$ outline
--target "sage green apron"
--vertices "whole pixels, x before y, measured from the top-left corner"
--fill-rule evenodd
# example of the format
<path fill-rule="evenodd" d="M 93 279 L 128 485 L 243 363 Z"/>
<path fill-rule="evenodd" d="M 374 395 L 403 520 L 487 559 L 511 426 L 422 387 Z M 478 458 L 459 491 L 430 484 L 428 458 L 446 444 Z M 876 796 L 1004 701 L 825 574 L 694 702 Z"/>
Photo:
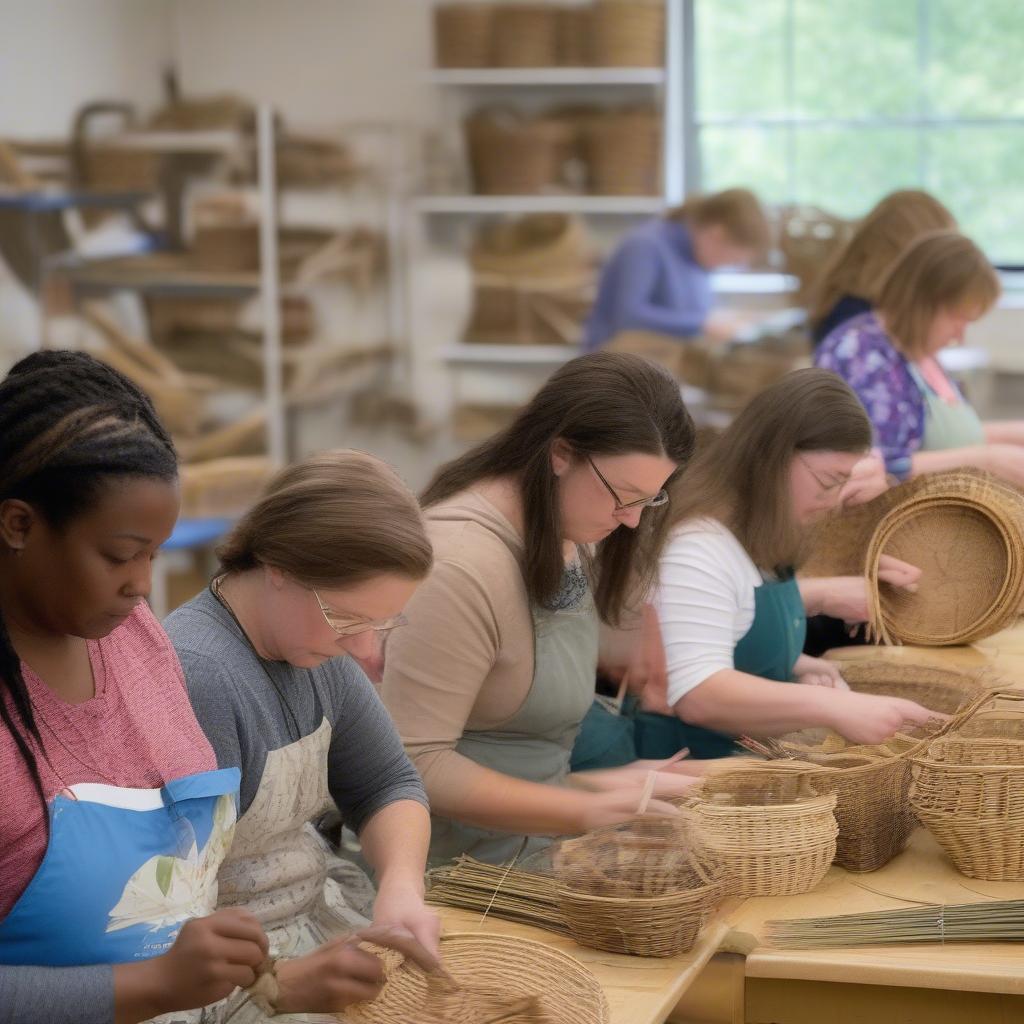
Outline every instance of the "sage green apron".
<path fill-rule="evenodd" d="M 534 783 L 560 785 L 569 772 L 570 756 L 579 728 L 594 695 L 598 640 L 598 622 L 589 588 L 585 588 L 568 607 L 552 609 L 534 608 L 532 613 L 534 628 L 534 669 L 532 685 L 523 704 L 515 714 L 494 730 L 465 731 L 455 750 L 476 763 L 500 773 Z M 433 815 L 429 863 L 433 867 L 465 854 L 490 863 L 503 863 L 543 848 L 551 842 L 550 837 L 532 837 L 476 827 Z"/>
<path fill-rule="evenodd" d="M 677 717 L 637 711 L 635 699 L 627 698 L 621 715 L 616 716 L 595 704 L 588 715 L 573 753 L 572 770 L 614 767 L 636 759 L 661 759 L 670 757 L 686 746 L 693 758 L 706 759 L 728 756 L 739 749 L 731 736 L 684 722 Z M 792 576 L 784 580 L 764 582 L 754 590 L 755 605 L 753 623 L 734 649 L 735 670 L 779 682 L 791 682 L 796 661 L 802 652 L 806 634 L 806 614 L 796 579 Z"/>
<path fill-rule="evenodd" d="M 944 400 L 927 382 L 917 366 L 908 362 L 908 369 L 923 398 L 925 409 L 924 431 L 920 451 L 939 451 L 984 444 L 985 437 L 983 424 L 972 406 L 964 399 L 952 404 Z"/>

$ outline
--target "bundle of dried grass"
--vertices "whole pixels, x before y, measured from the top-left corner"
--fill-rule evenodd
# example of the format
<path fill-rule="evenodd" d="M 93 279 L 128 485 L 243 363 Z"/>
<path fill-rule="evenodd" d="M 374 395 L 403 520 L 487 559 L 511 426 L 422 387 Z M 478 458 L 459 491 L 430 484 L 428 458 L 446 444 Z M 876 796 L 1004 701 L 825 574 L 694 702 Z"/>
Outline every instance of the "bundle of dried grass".
<path fill-rule="evenodd" d="M 1024 941 L 1024 899 L 953 905 L 943 905 L 826 917 L 767 921 L 764 944 L 780 948 L 817 948 L 918 943 Z"/>

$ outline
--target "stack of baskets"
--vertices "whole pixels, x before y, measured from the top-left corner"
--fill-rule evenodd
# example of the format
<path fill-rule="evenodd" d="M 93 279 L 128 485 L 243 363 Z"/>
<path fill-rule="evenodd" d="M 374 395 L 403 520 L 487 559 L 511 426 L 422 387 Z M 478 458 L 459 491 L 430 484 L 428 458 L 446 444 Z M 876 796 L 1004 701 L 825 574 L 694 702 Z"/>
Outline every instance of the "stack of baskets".
<path fill-rule="evenodd" d="M 673 956 L 692 947 L 705 921 L 721 899 L 724 891 L 714 879 L 714 871 L 698 858 L 686 819 L 645 818 L 591 832 L 578 838 L 563 841 L 551 851 L 551 863 L 557 886 L 557 902 L 572 935 L 581 945 L 616 953 L 655 957 Z"/>
<path fill-rule="evenodd" d="M 473 311 L 465 332 L 466 342 L 536 344 L 575 344 L 580 340 L 581 324 L 592 302 L 595 276 L 593 248 L 582 219 L 560 214 L 540 214 L 486 223 L 476 237 L 470 257 L 474 281 Z"/>
<path fill-rule="evenodd" d="M 1024 881 L 1024 691 L 998 691 L 972 711 L 953 731 L 931 743 L 923 754 L 913 759 L 912 807 L 921 823 L 928 829 L 963 874 L 975 878 L 999 881 Z"/>
<path fill-rule="evenodd" d="M 877 642 L 937 646 L 973 643 L 1010 625 L 1018 616 L 1024 600 L 1024 493 L 981 471 L 960 469 L 949 472 L 924 476 L 894 488 L 864 506 L 830 520 L 819 528 L 811 556 L 801 570 L 811 576 L 862 574 L 867 577 L 870 599 L 870 631 Z M 879 561 L 887 553 L 919 567 L 924 571 L 916 593 L 880 586 Z"/>
<path fill-rule="evenodd" d="M 587 66 L 626 67 L 658 67 L 664 63 L 664 0 L 597 0 L 593 3 L 442 3 L 435 8 L 435 63 L 440 68 Z"/>
<path fill-rule="evenodd" d="M 836 793 L 824 791 L 806 765 L 783 771 L 764 771 L 753 765 L 749 768 L 726 768 L 705 778 L 696 797 L 685 803 L 684 814 L 691 822 L 703 862 L 714 865 L 728 894 L 742 897 L 792 895 L 813 890 L 825 875 L 836 853 L 837 826 L 834 814 Z"/>

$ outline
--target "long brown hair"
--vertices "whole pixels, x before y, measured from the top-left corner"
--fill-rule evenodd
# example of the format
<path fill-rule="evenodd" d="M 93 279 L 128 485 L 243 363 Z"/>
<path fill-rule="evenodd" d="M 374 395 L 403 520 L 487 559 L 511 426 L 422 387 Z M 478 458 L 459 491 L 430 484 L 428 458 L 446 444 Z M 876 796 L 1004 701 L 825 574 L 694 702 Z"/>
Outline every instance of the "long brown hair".
<path fill-rule="evenodd" d="M 759 256 L 767 252 L 771 243 L 771 227 L 761 204 L 753 192 L 744 188 L 732 188 L 715 193 L 691 195 L 685 199 L 682 205 L 669 211 L 666 216 L 672 219 L 681 221 L 691 228 L 720 225 L 732 244 L 750 249 Z"/>
<path fill-rule="evenodd" d="M 904 249 L 924 232 L 957 228 L 955 218 L 944 205 L 926 191 L 914 189 L 905 189 L 892 192 L 879 201 L 864 218 L 846 244 L 837 252 L 826 266 L 814 287 L 810 303 L 810 321 L 814 326 L 824 321 L 838 301 L 845 295 L 858 296 L 873 305 L 877 300 L 882 282 Z"/>
<path fill-rule="evenodd" d="M 525 560 L 523 573 L 529 600 L 540 605 L 550 604 L 558 594 L 564 571 L 563 540 L 558 504 L 558 487 L 551 461 L 551 447 L 558 438 L 567 442 L 577 457 L 639 453 L 664 456 L 683 467 L 694 448 L 695 426 L 681 399 L 679 385 L 663 368 L 635 355 L 601 352 L 574 359 L 555 372 L 510 426 L 461 457 L 441 467 L 422 495 L 423 506 L 428 508 L 486 479 L 509 475 L 519 480 L 525 527 Z M 636 529 L 618 528 L 599 544 L 588 566 L 595 581 L 595 603 L 603 621 L 615 624 L 632 596 L 645 592 L 654 576 L 662 524 L 669 514 L 669 505 L 645 510 Z"/>
<path fill-rule="evenodd" d="M 872 440 L 869 418 L 850 387 L 837 374 L 814 367 L 791 372 L 751 400 L 730 426 L 699 453 L 690 466 L 671 486 L 671 520 L 666 527 L 707 516 L 719 520 L 735 535 L 757 567 L 771 570 L 799 565 L 802 532 L 792 516 L 788 474 L 794 456 L 800 452 L 831 451 L 853 453 L 866 452 Z"/>
<path fill-rule="evenodd" d="M 368 454 L 352 450 L 335 450 L 313 455 L 283 470 L 270 482 L 261 498 L 240 520 L 217 551 L 222 572 L 240 572 L 262 566 L 275 567 L 306 586 L 338 590 L 387 573 L 417 580 L 424 579 L 432 567 L 432 550 L 416 498 L 387 464 Z"/>

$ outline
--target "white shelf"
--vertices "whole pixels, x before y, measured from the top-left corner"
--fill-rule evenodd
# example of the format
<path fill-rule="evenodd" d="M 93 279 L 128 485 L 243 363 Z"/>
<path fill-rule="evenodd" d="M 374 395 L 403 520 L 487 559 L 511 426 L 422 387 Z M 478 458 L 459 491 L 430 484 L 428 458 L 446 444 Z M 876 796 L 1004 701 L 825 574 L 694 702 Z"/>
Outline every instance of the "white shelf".
<path fill-rule="evenodd" d="M 664 84 L 666 77 L 664 69 L 655 67 L 616 67 L 612 68 L 576 67 L 546 67 L 542 68 L 476 68 L 436 69 L 427 73 L 427 81 L 435 85 L 465 87 L 537 87 L 560 86 L 658 86 Z"/>
<path fill-rule="evenodd" d="M 582 353 L 576 345 L 545 345 L 456 343 L 441 350 L 441 358 L 449 364 L 474 365 L 505 365 L 551 367 L 560 366 Z"/>
<path fill-rule="evenodd" d="M 553 195 L 524 195 L 502 196 L 472 195 L 433 195 L 417 197 L 413 203 L 420 213 L 453 215 L 466 214 L 490 214 L 561 213 L 627 215 L 652 215 L 663 211 L 667 205 L 662 197 L 637 196 Z"/>

